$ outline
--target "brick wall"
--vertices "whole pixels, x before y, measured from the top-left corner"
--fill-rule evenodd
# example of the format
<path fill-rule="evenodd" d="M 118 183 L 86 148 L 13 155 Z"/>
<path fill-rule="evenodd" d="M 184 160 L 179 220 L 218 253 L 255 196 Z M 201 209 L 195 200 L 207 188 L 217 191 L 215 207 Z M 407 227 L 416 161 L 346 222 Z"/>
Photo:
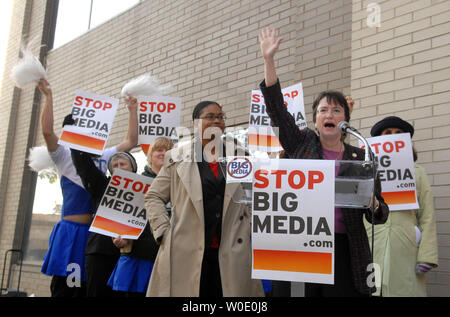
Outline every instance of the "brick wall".
<path fill-rule="evenodd" d="M 350 74 L 351 24 L 351 1 L 344 0 L 334 1 L 321 0 L 319 1 L 301 1 L 298 9 L 296 33 L 295 73 L 291 71 L 292 83 L 302 82 L 305 96 L 304 100 L 307 117 L 311 124 L 312 119 L 311 106 L 316 96 L 321 92 L 328 89 L 336 89 L 346 94 L 350 94 Z"/>
<path fill-rule="evenodd" d="M 224 104 L 229 118 L 228 125 L 247 124 L 249 93 L 251 89 L 256 89 L 264 75 L 257 37 L 260 28 L 269 25 L 279 28 L 284 41 L 278 56 L 278 70 L 284 87 L 303 80 L 307 102 L 323 88 L 336 88 L 350 91 L 350 58 L 351 2 L 347 0 L 333 1 L 261 1 L 182 1 L 146 2 L 79 38 L 49 53 L 48 66 L 50 77 L 55 94 L 55 103 L 61 106 L 55 113 L 57 122 L 62 119 L 73 99 L 74 87 L 79 87 L 118 98 L 122 87 L 127 81 L 149 70 L 164 83 L 171 83 L 175 95 L 182 97 L 184 105 L 182 122 L 186 126 L 190 126 L 192 108 L 202 99 L 217 100 Z M 122 107 L 118 114 L 110 144 L 117 143 L 123 136 L 122 132 L 126 125 L 126 111 Z M 315 39 L 316 31 L 324 35 Z M 73 63 L 67 64 L 67 60 L 73 60 Z"/>
<path fill-rule="evenodd" d="M 427 171 L 432 187 L 436 211 L 439 251 L 439 267 L 427 275 L 429 296 L 450 296 L 450 202 L 449 198 L 450 188 L 450 104 L 450 1 L 427 0 L 413 1 L 409 0 L 359 1 L 353 0 L 352 17 L 351 72 L 351 92 L 356 101 L 353 122 L 364 135 L 370 135 L 370 129 L 373 124 L 386 116 L 395 114 L 412 123 L 415 128 L 413 142 L 418 154 L 418 161 Z M 372 10 L 366 10 L 370 3 L 377 3 L 381 11 L 380 27 L 370 27 L 372 21 L 367 19 Z"/>
<path fill-rule="evenodd" d="M 21 188 L 25 185 L 22 181 L 24 166 L 28 150 L 27 146 L 32 117 L 33 102 L 35 89 L 31 86 L 20 90 L 14 89 L 14 85 L 9 76 L 12 68 L 18 60 L 22 38 L 32 39 L 34 44 L 33 51 L 38 57 L 39 53 L 45 10 L 46 1 L 19 1 L 14 3 L 10 36 L 7 49 L 4 74 L 0 100 L 2 105 L 1 109 L 2 121 L 0 128 L 1 141 L 0 152 L 1 157 L 0 166 L 2 170 L 0 196 L 1 194 L 0 205 L 0 254 L 4 255 L 7 249 L 20 247 L 21 239 L 17 240 L 19 246 L 15 246 L 13 242 L 18 236 L 22 238 L 23 232 L 16 232 L 16 227 L 21 225 L 16 222 L 23 222 L 23 217 L 19 217 L 19 205 Z M 22 276 L 22 282 L 34 275 L 38 279 L 46 281 L 48 277 L 33 273 L 29 274 L 26 269 Z M 16 287 L 13 279 L 10 286 Z M 0 267 L 3 271 L 3 259 Z M 25 193 L 31 197 L 33 193 Z M 7 273 L 9 266 L 9 260 L 7 266 Z"/>
<path fill-rule="evenodd" d="M 263 26 L 277 27 L 284 40 L 277 55 L 277 69 L 283 88 L 302 81 L 304 89 L 307 118 L 311 122 L 311 102 L 320 91 L 333 88 L 353 95 L 357 102 L 352 121 L 365 132 L 380 116 L 396 111 L 415 124 L 418 132 L 415 138 L 421 161 L 430 173 L 436 195 L 440 223 L 444 225 L 450 198 L 444 192 L 449 180 L 448 163 L 445 158 L 448 147 L 448 127 L 436 118 L 448 114 L 443 99 L 448 93 L 444 80 L 433 80 L 445 77 L 444 48 L 437 44 L 449 39 L 438 26 L 444 23 L 441 13 L 423 12 L 441 4 L 437 2 L 409 12 L 398 14 L 399 18 L 406 14 L 410 19 L 389 22 L 387 14 L 385 21 L 389 29 L 372 30 L 363 25 L 366 14 L 362 1 L 340 0 L 231 0 L 191 1 L 167 0 L 147 0 L 59 48 L 49 52 L 47 58 L 48 78 L 53 87 L 55 108 L 55 132 L 59 133 L 62 119 L 69 112 L 75 90 L 82 89 L 118 98 L 123 85 L 131 79 L 149 71 L 163 82 L 173 84 L 173 95 L 183 98 L 182 125 L 191 127 L 191 109 L 201 100 L 215 100 L 223 104 L 228 117 L 227 125 L 247 125 L 250 91 L 257 88 L 263 77 L 263 64 L 256 35 Z M 26 104 L 32 89 L 22 91 L 20 101 L 21 111 L 14 142 L 14 158 L 8 179 L 7 203 L 3 212 L 0 250 L 6 249 L 14 233 L 7 224 L 13 223 L 17 210 L 15 194 L 22 184 L 14 177 L 22 167 L 25 151 L 21 140 L 26 124 Z M 38 296 L 48 296 L 48 278 L 42 276 L 34 266 L 28 266 L 22 280 L 29 293 L 34 293 Z M 127 111 L 121 102 L 108 145 L 116 144 L 124 138 L 127 125 Z M 39 33 L 41 25 L 37 22 L 46 1 L 36 0 L 33 4 L 32 31 Z M 17 59 L 18 39 L 13 37 L 14 44 L 9 47 L 9 68 Z M 1 92 L 6 104 L 10 104 L 12 84 L 5 76 L 6 87 Z M 396 12 L 403 6 L 384 1 L 382 6 L 389 5 L 390 19 L 397 19 Z M 440 245 L 450 245 L 445 239 L 445 227 L 440 227 Z M 404 26 L 411 22 L 428 19 L 429 24 L 416 23 L 411 30 Z M 425 41 L 428 46 L 421 50 L 419 46 L 404 49 L 404 45 L 413 45 Z M 44 144 L 39 128 L 36 132 L 36 145 Z M 436 33 L 432 38 L 424 38 L 427 28 Z M 408 103 L 412 99 L 415 106 L 412 112 Z M 422 12 L 422 17 L 414 18 L 415 12 Z M 434 58 L 427 54 L 419 55 L 427 49 Z M 426 76 L 432 71 L 441 76 Z M 1 129 L 0 142 L 4 141 L 4 133 Z"/>
<path fill-rule="evenodd" d="M 14 217 L 8 217 L 3 207 L 6 200 L 6 192 L 8 185 L 8 179 L 11 145 L 14 132 L 13 129 L 15 122 L 9 122 L 9 118 L 14 115 L 15 110 L 12 105 L 14 93 L 14 84 L 9 80 L 3 80 L 0 100 L 1 104 L 6 106 L 0 108 L 0 114 L 4 121 L 0 128 L 0 169 L 2 173 L 0 196 L 0 200 L 2 211 L 0 214 L 1 218 L 1 225 L 8 221 L 14 221 Z M 4 73 L 6 77 L 8 75 L 17 59 L 18 51 L 20 43 L 20 37 L 18 38 L 10 38 L 8 42 Z M 12 21 L 17 21 L 17 24 L 11 24 L 11 34 L 21 34 L 21 21 L 23 21 L 25 7 L 24 2 L 15 6 L 13 13 Z M 6 233 L 7 227 L 3 225 L 0 234 L 0 251 L 5 251 L 10 243 Z M 10 231 L 8 235 L 12 234 Z"/>

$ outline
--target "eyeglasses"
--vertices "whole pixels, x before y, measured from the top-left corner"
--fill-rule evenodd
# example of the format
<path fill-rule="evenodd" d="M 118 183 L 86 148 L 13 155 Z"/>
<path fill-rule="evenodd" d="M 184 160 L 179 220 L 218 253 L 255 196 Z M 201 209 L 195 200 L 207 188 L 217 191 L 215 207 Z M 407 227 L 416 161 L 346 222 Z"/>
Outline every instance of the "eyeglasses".
<path fill-rule="evenodd" d="M 224 115 L 220 115 L 208 114 L 203 117 L 200 117 L 200 119 L 204 119 L 208 121 L 214 121 L 216 119 L 220 119 L 218 120 L 223 121 L 227 119 L 228 118 Z"/>
<path fill-rule="evenodd" d="M 337 108 L 327 109 L 329 108 L 321 108 L 317 109 L 317 113 L 323 115 L 327 114 L 330 110 L 333 115 L 341 115 L 344 111 L 343 109 L 339 108 L 335 107 Z"/>

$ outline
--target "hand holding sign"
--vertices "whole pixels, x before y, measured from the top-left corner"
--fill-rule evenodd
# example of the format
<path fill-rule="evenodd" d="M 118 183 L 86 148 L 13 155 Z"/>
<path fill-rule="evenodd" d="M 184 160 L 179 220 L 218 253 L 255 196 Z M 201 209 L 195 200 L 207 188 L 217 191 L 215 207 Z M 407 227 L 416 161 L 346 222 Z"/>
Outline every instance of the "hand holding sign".
<path fill-rule="evenodd" d="M 373 137 L 367 139 L 376 157 L 378 164 L 378 176 L 381 182 L 382 190 L 382 195 L 384 199 L 389 206 L 390 211 L 415 209 L 418 208 L 416 190 L 415 173 L 411 138 L 409 133 L 395 134 Z"/>
<path fill-rule="evenodd" d="M 123 248 L 129 245 L 130 241 L 129 239 L 125 239 L 120 236 L 113 238 L 113 244 L 118 248 Z"/>
<path fill-rule="evenodd" d="M 49 83 L 46 79 L 41 79 L 40 81 L 39 79 L 38 85 L 37 85 L 39 89 L 44 96 L 48 98 L 49 97 L 53 94 L 52 93 L 51 87 Z"/>
<path fill-rule="evenodd" d="M 132 96 L 128 95 L 124 97 L 124 100 L 128 109 L 131 111 L 136 111 L 137 109 L 137 98 L 136 98 Z"/>
<path fill-rule="evenodd" d="M 90 229 L 90 231 L 98 233 L 116 238 L 115 244 L 119 247 L 126 246 L 127 242 L 123 239 L 138 239 L 145 227 L 147 222 L 146 210 L 144 204 L 144 196 L 147 192 L 153 179 L 148 177 L 119 169 L 116 169 L 105 191 Z"/>
<path fill-rule="evenodd" d="M 158 137 L 166 137 L 174 140 L 177 136 L 176 131 L 180 124 L 182 100 L 176 97 L 154 96 L 139 96 L 138 101 L 139 129 L 138 141 L 146 154 L 150 145 Z"/>
<path fill-rule="evenodd" d="M 75 121 L 74 125 L 68 126 L 64 126 L 60 137 L 58 143 L 69 147 L 75 149 L 91 153 L 98 155 L 102 154 L 111 130 L 114 119 L 119 103 L 118 99 L 103 96 L 80 90 L 76 92 L 72 108 L 72 114 Z"/>

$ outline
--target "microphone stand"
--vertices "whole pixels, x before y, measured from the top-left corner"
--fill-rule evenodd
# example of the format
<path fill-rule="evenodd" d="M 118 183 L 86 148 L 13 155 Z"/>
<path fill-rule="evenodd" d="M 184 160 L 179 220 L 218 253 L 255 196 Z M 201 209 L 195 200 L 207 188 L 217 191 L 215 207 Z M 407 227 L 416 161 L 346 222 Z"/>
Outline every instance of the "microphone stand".
<path fill-rule="evenodd" d="M 373 163 L 370 147 L 366 139 L 363 137 L 361 135 L 357 130 L 351 127 L 347 127 L 345 131 L 346 132 L 351 134 L 357 138 L 364 143 L 365 147 L 365 161 L 367 162 L 371 162 Z"/>
<path fill-rule="evenodd" d="M 365 147 L 365 161 L 371 163 L 372 165 L 373 187 L 372 199 L 371 206 L 372 210 L 371 215 L 371 229 L 372 227 L 371 242 L 372 248 L 371 257 L 373 270 L 375 270 L 374 261 L 374 218 L 375 196 L 376 174 L 375 157 L 366 139 L 354 128 L 347 125 L 345 128 L 345 132 L 351 134 L 357 138 L 364 143 Z M 369 297 L 372 297 L 372 294 L 369 290 Z"/>

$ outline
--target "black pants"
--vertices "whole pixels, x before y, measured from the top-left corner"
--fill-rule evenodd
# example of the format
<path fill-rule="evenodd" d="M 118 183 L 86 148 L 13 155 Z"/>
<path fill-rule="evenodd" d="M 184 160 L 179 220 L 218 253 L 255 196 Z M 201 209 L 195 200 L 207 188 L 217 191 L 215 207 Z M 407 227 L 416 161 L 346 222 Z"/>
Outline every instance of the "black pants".
<path fill-rule="evenodd" d="M 353 282 L 351 265 L 349 243 L 346 234 L 335 234 L 335 263 L 334 267 L 335 277 L 334 285 L 309 283 L 305 283 L 305 297 L 367 297 L 370 295 L 359 293 L 355 288 Z"/>
<path fill-rule="evenodd" d="M 218 249 L 209 248 L 205 251 L 203 259 L 202 266 L 200 282 L 200 297 L 223 297 L 221 281 L 220 270 L 218 256 Z"/>
<path fill-rule="evenodd" d="M 107 283 L 114 269 L 119 257 L 114 255 L 90 254 L 86 255 L 86 259 L 85 263 L 86 268 L 87 284 L 86 289 L 87 287 L 87 297 L 116 297 L 120 296 L 118 293 L 113 291 L 111 287 L 107 286 Z"/>
<path fill-rule="evenodd" d="M 278 281 L 274 280 L 276 281 L 272 281 L 272 289 L 271 296 L 274 297 L 290 297 L 291 295 L 291 282 L 287 281 Z"/>
<path fill-rule="evenodd" d="M 53 276 L 51 280 L 50 289 L 51 293 L 51 297 L 56 297 L 77 298 L 86 297 L 86 282 L 81 282 L 79 287 L 75 286 L 69 287 L 67 283 L 67 276 Z"/>
<path fill-rule="evenodd" d="M 146 297 L 146 293 L 131 292 L 115 291 L 115 297 L 133 298 L 144 298 Z"/>

